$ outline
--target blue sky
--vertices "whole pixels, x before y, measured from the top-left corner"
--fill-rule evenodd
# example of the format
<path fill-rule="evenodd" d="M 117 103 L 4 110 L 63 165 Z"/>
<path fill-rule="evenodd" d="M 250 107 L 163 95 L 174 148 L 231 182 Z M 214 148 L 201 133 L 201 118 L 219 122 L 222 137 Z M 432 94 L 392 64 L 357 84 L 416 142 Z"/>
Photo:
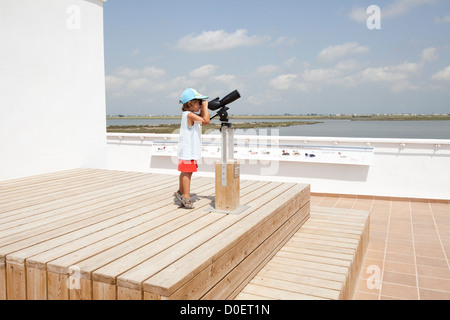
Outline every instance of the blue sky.
<path fill-rule="evenodd" d="M 230 114 L 259 114 L 414 113 L 450 113 L 450 0 L 396 0 L 388 1 L 324 0 L 316 1 L 282 0 L 277 1 L 261 0 L 196 0 L 186 1 L 164 0 L 108 0 L 104 5 L 105 54 L 107 114 L 143 115 L 180 114 L 179 97 L 184 89 L 192 87 L 211 98 L 222 97 L 237 88 L 243 97 L 231 105 Z M 372 4 L 380 8 L 380 15 L 366 9 Z M 379 21 L 381 29 L 373 29 Z"/>

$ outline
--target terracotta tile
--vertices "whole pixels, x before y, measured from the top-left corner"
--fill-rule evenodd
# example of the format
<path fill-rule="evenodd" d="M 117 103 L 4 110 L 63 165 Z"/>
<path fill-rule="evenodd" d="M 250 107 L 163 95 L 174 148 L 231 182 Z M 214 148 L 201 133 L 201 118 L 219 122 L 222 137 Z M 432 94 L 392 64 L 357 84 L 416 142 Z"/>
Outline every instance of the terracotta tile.
<path fill-rule="evenodd" d="M 416 268 L 414 264 L 410 264 L 397 262 L 389 261 L 385 261 L 384 265 L 384 269 L 385 271 L 389 271 L 401 273 L 405 273 L 415 275 L 416 273 Z"/>
<path fill-rule="evenodd" d="M 417 265 L 429 266 L 441 268 L 448 268 L 447 262 L 446 260 L 429 258 L 430 257 L 424 257 L 418 256 L 417 255 L 416 260 Z"/>
<path fill-rule="evenodd" d="M 408 300 L 406 299 L 396 298 L 382 295 L 380 296 L 380 300 L 385 300 L 389 301 L 394 300 Z"/>
<path fill-rule="evenodd" d="M 445 257 L 444 252 L 440 246 L 436 247 L 431 247 L 427 245 L 418 245 L 416 244 L 415 248 L 415 252 L 417 256 L 423 257 L 427 257 L 437 259 L 445 260 Z"/>
<path fill-rule="evenodd" d="M 381 295 L 384 296 L 394 298 L 412 300 L 416 300 L 419 298 L 417 288 L 412 286 L 406 286 L 402 285 L 383 282 L 382 285 L 381 291 Z"/>
<path fill-rule="evenodd" d="M 429 266 L 418 265 L 417 267 L 417 271 L 419 276 L 424 276 L 440 278 L 448 280 L 450 280 L 450 269 L 448 268 L 441 268 Z"/>
<path fill-rule="evenodd" d="M 380 291 L 379 284 L 380 286 L 381 282 L 378 282 L 378 285 L 375 285 L 373 281 L 370 280 L 372 279 L 358 279 L 356 287 L 356 291 L 363 293 L 367 293 L 378 296 Z"/>
<path fill-rule="evenodd" d="M 412 243 L 413 239 L 413 237 L 412 233 L 402 233 L 391 231 L 388 234 L 389 239 L 394 239 L 399 240 L 408 241 Z"/>
<path fill-rule="evenodd" d="M 379 296 L 378 294 L 374 294 L 365 292 L 356 291 L 352 299 L 353 300 L 379 300 Z"/>
<path fill-rule="evenodd" d="M 354 210 L 367 210 L 367 211 L 371 209 L 373 204 L 373 200 L 371 199 L 360 199 L 358 198 L 355 203 L 353 207 Z"/>
<path fill-rule="evenodd" d="M 318 203 L 322 206 L 337 207 L 350 207 L 357 210 L 370 210 L 370 237 L 369 247 L 364 259 L 358 281 L 358 286 L 353 299 L 358 300 L 386 299 L 390 300 L 401 299 L 437 299 L 450 300 L 447 286 L 450 286 L 450 269 L 446 261 L 450 256 L 450 200 L 430 201 L 426 199 L 417 199 L 345 195 L 313 194 L 311 203 Z M 367 280 L 373 280 L 374 274 L 369 272 L 371 266 L 377 266 L 384 276 L 381 290 L 369 290 Z M 416 286 L 419 280 L 419 294 Z"/>
<path fill-rule="evenodd" d="M 342 199 L 342 198 L 338 200 L 335 205 L 336 208 L 343 208 L 352 209 L 356 200 L 354 199 Z"/>
<path fill-rule="evenodd" d="M 381 241 L 372 241 L 372 238 L 371 241 L 370 241 L 367 249 L 369 250 L 378 251 L 384 252 L 385 250 L 385 243 L 384 243 Z"/>
<path fill-rule="evenodd" d="M 429 289 L 433 290 L 442 291 L 449 293 L 450 293 L 450 280 L 439 278 L 420 276 L 418 276 L 419 289 L 420 288 Z"/>
<path fill-rule="evenodd" d="M 383 282 L 388 282 L 390 283 L 403 285 L 410 286 L 416 286 L 417 280 L 415 275 L 411 274 L 393 272 L 387 271 L 385 270 L 383 274 Z"/>
<path fill-rule="evenodd" d="M 423 300 L 450 300 L 450 294 L 449 292 L 445 292 L 427 289 L 421 288 L 419 288 L 420 299 Z"/>
<path fill-rule="evenodd" d="M 389 222 L 389 231 L 395 232 L 406 233 L 412 233 L 412 228 L 410 223 L 405 223 L 393 221 L 392 220 L 390 224 Z"/>
<path fill-rule="evenodd" d="M 408 254 L 413 255 L 414 253 L 414 249 L 412 245 L 393 244 L 388 242 L 387 246 L 386 247 L 386 251 L 389 252 L 403 254 Z"/>
<path fill-rule="evenodd" d="M 419 234 L 415 233 L 414 236 L 415 243 L 421 243 L 438 245 L 440 246 L 441 241 L 437 233 L 432 235 L 428 234 Z"/>
<path fill-rule="evenodd" d="M 365 259 L 362 266 L 361 265 L 361 270 L 359 275 L 359 279 L 364 280 L 371 278 L 375 279 L 376 275 L 381 282 L 381 275 L 383 267 L 383 262 L 382 260 L 370 259 Z M 379 271 L 378 275 L 375 273 Z"/>
<path fill-rule="evenodd" d="M 338 200 L 338 198 L 330 197 L 326 197 L 320 202 L 320 206 L 327 207 L 334 207 Z"/>
<path fill-rule="evenodd" d="M 386 257 L 384 258 L 388 261 L 401 263 L 413 265 L 415 264 L 415 257 L 412 255 L 403 254 L 388 252 L 386 252 Z"/>
<path fill-rule="evenodd" d="M 384 252 L 378 251 L 367 250 L 365 256 L 365 260 L 381 260 L 381 262 L 384 258 Z"/>
<path fill-rule="evenodd" d="M 377 230 L 371 226 L 370 229 L 370 241 L 374 240 L 376 238 L 381 238 L 386 239 L 388 232 L 387 233 L 387 228 L 383 230 Z"/>

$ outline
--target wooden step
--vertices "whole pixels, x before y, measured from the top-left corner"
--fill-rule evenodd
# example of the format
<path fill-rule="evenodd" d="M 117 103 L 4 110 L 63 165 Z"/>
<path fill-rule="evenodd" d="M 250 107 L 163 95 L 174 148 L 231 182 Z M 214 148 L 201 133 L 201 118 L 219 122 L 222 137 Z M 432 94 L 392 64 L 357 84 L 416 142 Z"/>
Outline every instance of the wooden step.
<path fill-rule="evenodd" d="M 327 299 L 337 300 L 344 299 L 351 299 L 354 292 L 358 276 L 369 240 L 369 213 L 364 211 L 332 208 L 311 207 L 310 218 L 275 255 L 236 297 L 237 300 L 296 299 L 306 300 Z"/>

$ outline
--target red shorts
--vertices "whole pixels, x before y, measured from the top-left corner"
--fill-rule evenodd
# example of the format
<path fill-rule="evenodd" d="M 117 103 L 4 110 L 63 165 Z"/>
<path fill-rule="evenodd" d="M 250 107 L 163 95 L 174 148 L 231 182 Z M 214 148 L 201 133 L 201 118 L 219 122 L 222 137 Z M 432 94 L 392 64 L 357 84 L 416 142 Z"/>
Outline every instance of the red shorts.
<path fill-rule="evenodd" d="M 198 165 L 196 160 L 179 160 L 178 169 L 178 171 L 182 172 L 191 173 L 197 172 L 198 166 Z"/>

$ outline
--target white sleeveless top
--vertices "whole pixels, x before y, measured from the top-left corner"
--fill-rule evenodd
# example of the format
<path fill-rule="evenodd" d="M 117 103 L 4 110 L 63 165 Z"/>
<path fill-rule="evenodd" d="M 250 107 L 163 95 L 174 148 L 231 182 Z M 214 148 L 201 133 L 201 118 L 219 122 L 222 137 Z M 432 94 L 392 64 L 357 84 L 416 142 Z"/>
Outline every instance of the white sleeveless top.
<path fill-rule="evenodd" d="M 201 140 L 202 128 L 201 123 L 194 123 L 193 127 L 189 127 L 187 118 L 190 111 L 185 111 L 182 115 L 178 147 L 178 158 L 181 160 L 200 160 L 201 158 L 202 141 Z"/>

